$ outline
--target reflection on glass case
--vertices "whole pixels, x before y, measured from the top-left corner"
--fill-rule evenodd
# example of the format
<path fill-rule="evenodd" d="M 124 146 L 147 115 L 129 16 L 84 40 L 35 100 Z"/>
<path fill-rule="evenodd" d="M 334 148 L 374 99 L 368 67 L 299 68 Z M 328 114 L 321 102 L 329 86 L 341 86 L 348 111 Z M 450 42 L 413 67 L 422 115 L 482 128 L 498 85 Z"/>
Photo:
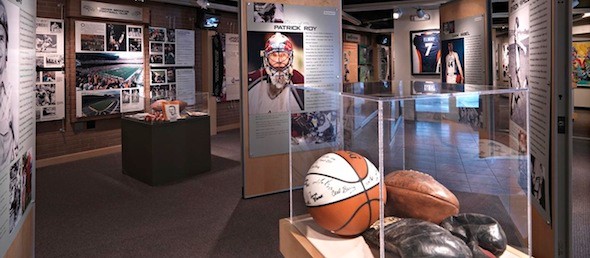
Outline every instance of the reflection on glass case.
<path fill-rule="evenodd" d="M 187 114 L 191 116 L 208 115 L 209 113 L 209 95 L 211 95 L 207 92 L 196 92 L 195 97 L 195 104 L 193 105 L 188 105 L 186 109 L 187 110 Z"/>
<path fill-rule="evenodd" d="M 411 256 L 450 257 L 468 257 L 480 255 L 506 256 L 530 256 L 530 203 L 528 195 L 530 182 L 527 90 L 464 84 L 444 84 L 428 82 L 345 83 L 341 92 L 323 90 L 309 86 L 300 86 L 305 93 L 305 111 L 291 111 L 289 159 L 291 164 L 290 215 L 280 222 L 281 252 L 287 257 L 299 251 L 333 258 L 353 254 L 357 257 Z"/>

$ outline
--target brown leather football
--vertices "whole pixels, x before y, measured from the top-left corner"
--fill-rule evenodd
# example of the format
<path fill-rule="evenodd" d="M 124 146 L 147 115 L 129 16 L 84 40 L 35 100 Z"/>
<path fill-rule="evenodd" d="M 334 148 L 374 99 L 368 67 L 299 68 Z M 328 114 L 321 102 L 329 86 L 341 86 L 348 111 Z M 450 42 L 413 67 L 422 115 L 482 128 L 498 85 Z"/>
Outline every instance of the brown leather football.
<path fill-rule="evenodd" d="M 387 199 L 385 211 L 385 216 L 391 216 L 420 219 L 432 222 L 438 224 L 444 219 L 450 216 L 459 214 L 459 203 L 455 195 L 431 176 L 421 172 L 410 170 L 402 170 L 393 172 L 385 176 L 384 182 L 387 192 Z"/>
<path fill-rule="evenodd" d="M 158 100 L 151 104 L 151 106 L 152 110 L 157 111 L 162 111 L 162 107 L 164 103 L 177 104 L 179 104 L 180 111 L 184 110 L 185 107 L 186 109 L 187 104 L 186 102 L 179 100 L 167 101 L 169 100 Z"/>

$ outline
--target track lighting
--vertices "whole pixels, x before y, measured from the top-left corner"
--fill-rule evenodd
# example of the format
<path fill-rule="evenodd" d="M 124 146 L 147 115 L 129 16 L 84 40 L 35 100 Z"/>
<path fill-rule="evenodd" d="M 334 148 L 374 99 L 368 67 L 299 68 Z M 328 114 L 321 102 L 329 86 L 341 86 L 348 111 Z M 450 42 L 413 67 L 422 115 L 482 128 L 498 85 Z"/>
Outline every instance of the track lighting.
<path fill-rule="evenodd" d="M 197 0 L 196 3 L 197 1 L 197 5 L 198 5 L 203 9 L 207 9 L 209 7 L 210 3 L 209 4 L 208 0 Z"/>
<path fill-rule="evenodd" d="M 392 17 L 394 18 L 392 19 L 399 19 L 402 15 L 403 13 L 401 9 L 394 9 Z"/>
<path fill-rule="evenodd" d="M 423 9 L 419 8 L 416 10 L 416 13 L 417 17 L 422 18 L 425 16 L 425 11 Z"/>

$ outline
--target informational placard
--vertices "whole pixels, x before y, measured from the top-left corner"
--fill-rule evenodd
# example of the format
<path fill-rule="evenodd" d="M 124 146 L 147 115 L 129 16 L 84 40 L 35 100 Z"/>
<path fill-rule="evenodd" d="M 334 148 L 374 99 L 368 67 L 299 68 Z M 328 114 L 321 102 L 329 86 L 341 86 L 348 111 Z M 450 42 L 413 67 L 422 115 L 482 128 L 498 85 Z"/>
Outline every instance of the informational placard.
<path fill-rule="evenodd" d="M 152 103 L 158 100 L 180 100 L 185 101 L 189 105 L 195 104 L 195 73 L 193 68 L 182 69 L 171 67 L 165 68 L 151 68 L 150 93 L 150 101 Z"/>
<path fill-rule="evenodd" d="M 81 1 L 81 15 L 86 16 L 103 18 L 112 19 L 127 20 L 136 21 L 142 21 L 143 17 L 143 9 L 139 7 L 124 5 L 113 4 L 101 2 L 87 1 Z"/>
<path fill-rule="evenodd" d="M 55 19 L 41 18 L 37 17 L 36 24 L 36 37 L 35 41 L 36 63 L 37 68 L 63 68 L 64 64 L 64 21 L 59 19 Z"/>
<path fill-rule="evenodd" d="M 149 27 L 149 40 L 150 66 L 154 67 L 173 66 L 177 66 L 194 67 L 195 63 L 195 47 L 194 43 L 195 38 L 194 31 L 190 30 L 175 29 L 171 29 L 156 27 Z"/>
<path fill-rule="evenodd" d="M 37 77 L 34 91 L 36 98 L 36 109 L 35 116 L 37 122 L 49 121 L 63 119 L 65 116 L 65 76 L 63 70 L 55 71 L 48 70 L 44 71 L 37 71 Z"/>
<path fill-rule="evenodd" d="M 144 61 L 142 45 L 143 31 L 142 26 L 81 21 L 75 21 L 76 75 L 76 117 L 92 117 L 144 110 L 143 98 L 144 94 L 144 72 L 143 65 Z"/>
<path fill-rule="evenodd" d="M 343 42 L 343 81 L 345 83 L 359 82 L 358 69 L 358 45 L 355 43 Z"/>
<path fill-rule="evenodd" d="M 328 97 L 324 94 L 305 92 L 297 89 L 297 85 L 332 90 L 339 90 L 342 72 L 340 66 L 328 65 L 340 63 L 340 42 L 339 31 L 333 28 L 339 28 L 340 17 L 335 7 L 322 7 L 275 4 L 270 9 L 268 3 L 247 3 L 247 33 L 248 86 L 249 156 L 256 157 L 286 153 L 289 149 L 289 144 L 293 145 L 295 150 L 305 150 L 324 147 L 331 142 L 335 141 L 338 128 L 337 118 L 321 119 L 326 125 L 313 124 L 314 119 L 307 120 L 303 127 L 313 130 L 299 133 L 289 132 L 289 120 L 293 124 L 303 121 L 297 117 L 315 116 L 325 118 L 330 115 L 336 104 L 336 99 Z M 293 137 L 289 143 L 289 136 Z"/>
<path fill-rule="evenodd" d="M 6 252 L 14 240 L 30 210 L 32 202 L 35 198 L 35 133 L 36 129 L 35 116 L 35 98 L 34 94 L 35 82 L 35 50 L 36 26 L 35 22 L 36 6 L 35 1 L 23 1 L 0 0 L 0 17 L 4 17 L 0 23 L 0 45 L 6 46 L 0 49 L 0 111 L 0 139 L 2 143 L 0 150 L 0 254 L 6 257 Z"/>
<path fill-rule="evenodd" d="M 222 93 L 223 95 L 223 100 L 227 101 L 238 100 L 240 99 L 240 65 L 239 42 L 240 42 L 238 34 L 225 33 L 224 38 L 223 52 L 225 72 L 224 76 Z"/>
<path fill-rule="evenodd" d="M 443 23 L 443 27 L 441 36 L 441 46 L 442 54 L 441 58 L 442 64 L 442 82 L 453 83 L 465 83 L 482 85 L 486 84 L 486 64 L 482 60 L 486 60 L 486 52 L 482 50 L 482 46 L 485 46 L 485 21 L 483 15 L 480 15 L 447 22 Z"/>
<path fill-rule="evenodd" d="M 551 172 L 550 159 L 550 132 L 551 94 L 551 26 L 550 19 L 546 18 L 551 16 L 551 2 L 536 0 L 527 1 L 519 0 L 510 0 L 509 5 L 509 60 L 509 68 L 510 80 L 512 87 L 521 87 L 529 88 L 529 103 L 518 93 L 511 98 L 511 135 L 517 135 L 523 137 L 525 145 L 527 136 L 518 134 L 526 117 L 522 117 L 525 108 L 530 106 L 529 117 L 530 161 L 531 175 L 529 188 L 531 193 L 532 204 L 547 222 L 551 222 L 551 213 L 550 176 Z"/>

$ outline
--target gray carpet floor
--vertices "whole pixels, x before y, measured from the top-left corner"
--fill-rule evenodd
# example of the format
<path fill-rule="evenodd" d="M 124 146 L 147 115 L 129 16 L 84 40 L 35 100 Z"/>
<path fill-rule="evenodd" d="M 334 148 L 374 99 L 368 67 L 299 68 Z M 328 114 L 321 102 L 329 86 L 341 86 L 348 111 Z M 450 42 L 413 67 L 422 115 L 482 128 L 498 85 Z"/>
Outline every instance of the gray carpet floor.
<path fill-rule="evenodd" d="M 38 169 L 37 173 L 35 257 L 279 257 L 278 220 L 289 215 L 288 192 L 250 199 L 241 199 L 242 179 L 238 131 L 231 131 L 212 137 L 212 170 L 189 179 L 158 187 L 151 187 L 122 174 L 120 153 Z M 575 140 L 574 149 L 575 154 L 573 196 L 574 249 L 575 257 L 590 257 L 590 222 L 590 173 L 590 141 Z M 497 197 L 491 195 L 455 192 L 462 204 L 462 212 L 486 210 L 510 230 L 509 217 L 497 212 L 503 208 Z M 519 241 L 518 236 L 509 233 L 508 237 L 512 245 Z M 497 206 L 478 207 L 482 203 L 496 202 Z M 305 207 L 295 207 L 298 214 L 304 211 Z M 301 198 L 301 193 L 296 193 L 295 198 Z"/>

